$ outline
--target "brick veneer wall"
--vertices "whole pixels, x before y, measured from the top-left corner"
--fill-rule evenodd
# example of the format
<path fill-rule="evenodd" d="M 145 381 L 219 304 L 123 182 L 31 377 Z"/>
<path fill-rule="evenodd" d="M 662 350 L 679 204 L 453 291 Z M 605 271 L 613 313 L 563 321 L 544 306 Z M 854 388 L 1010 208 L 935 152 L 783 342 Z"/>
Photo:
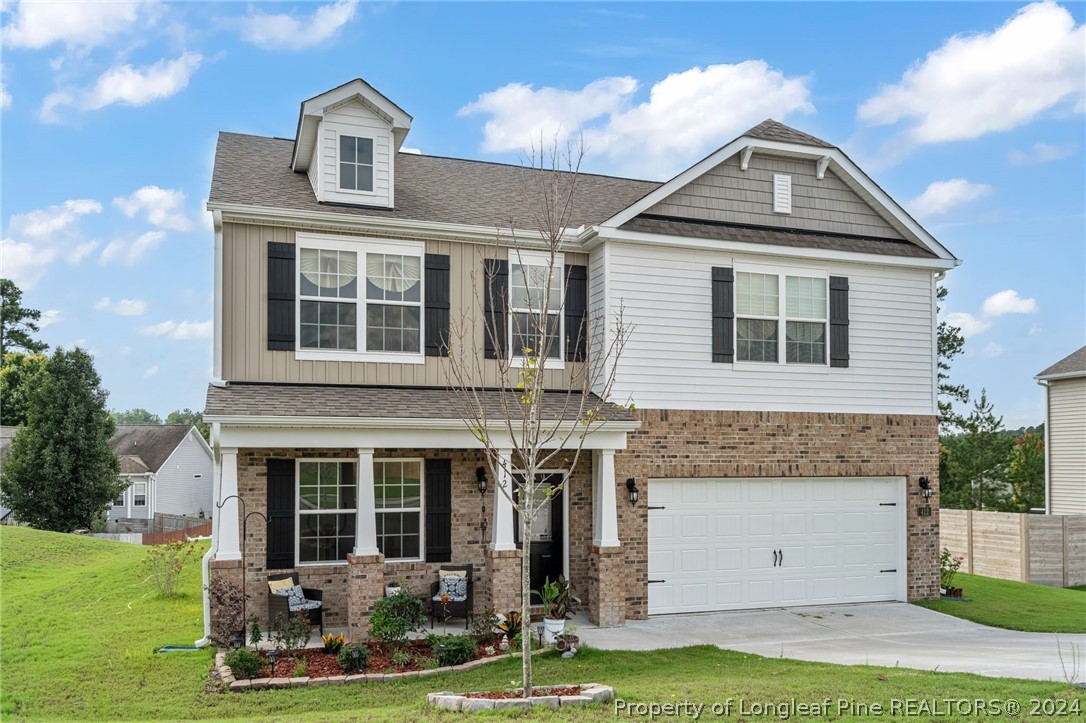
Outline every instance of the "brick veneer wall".
<path fill-rule="evenodd" d="M 906 478 L 908 593 L 909 600 L 935 597 L 938 593 L 938 443 L 937 420 L 935 416 L 826 413 L 653 410 L 639 410 L 642 427 L 628 436 L 628 448 L 616 454 L 616 481 L 634 476 L 641 490 L 642 502 L 635 508 L 622 503 L 626 491 L 619 489 L 619 536 L 625 550 L 627 618 L 647 618 L 647 553 L 646 496 L 649 478 L 700 477 L 768 477 L 902 476 Z M 937 492 L 930 501 L 932 516 L 919 518 L 916 508 L 924 504 L 916 480 L 927 475 Z"/>

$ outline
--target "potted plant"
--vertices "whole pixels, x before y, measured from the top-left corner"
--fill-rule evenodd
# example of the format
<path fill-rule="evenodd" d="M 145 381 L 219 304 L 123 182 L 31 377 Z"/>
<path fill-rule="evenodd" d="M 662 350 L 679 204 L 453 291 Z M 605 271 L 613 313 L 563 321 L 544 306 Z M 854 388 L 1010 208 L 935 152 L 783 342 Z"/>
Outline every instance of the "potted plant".
<path fill-rule="evenodd" d="M 385 596 L 389 597 L 400 594 L 406 587 L 406 580 L 402 579 L 385 584 Z"/>
<path fill-rule="evenodd" d="M 552 582 L 547 577 L 541 589 L 532 592 L 540 597 L 543 607 L 544 623 L 543 641 L 548 644 L 554 644 L 558 635 L 563 633 L 566 621 L 574 613 L 573 605 L 580 603 L 580 599 L 572 595 L 569 581 L 560 575 L 557 581 Z"/>

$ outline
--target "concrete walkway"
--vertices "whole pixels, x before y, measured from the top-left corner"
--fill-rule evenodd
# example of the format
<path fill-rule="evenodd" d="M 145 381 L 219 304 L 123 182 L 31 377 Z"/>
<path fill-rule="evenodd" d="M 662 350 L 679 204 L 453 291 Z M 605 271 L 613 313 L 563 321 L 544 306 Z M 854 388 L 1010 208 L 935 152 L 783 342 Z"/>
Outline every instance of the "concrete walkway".
<path fill-rule="evenodd" d="M 1068 672 L 1073 664 L 1070 644 L 1074 643 L 1079 652 L 1078 670 L 1086 669 L 1086 635 L 1030 633 L 991 628 L 904 603 L 871 603 L 867 604 L 658 616 L 645 621 L 628 621 L 623 628 L 599 629 L 577 619 L 578 633 L 584 643 L 601 649 L 646 650 L 705 644 L 766 656 L 855 665 L 860 664 L 897 666 L 928 670 L 971 672 L 987 676 L 1065 681 L 1057 645 L 1058 638 Z M 1083 682 L 1083 672 L 1079 672 L 1078 682 Z"/>

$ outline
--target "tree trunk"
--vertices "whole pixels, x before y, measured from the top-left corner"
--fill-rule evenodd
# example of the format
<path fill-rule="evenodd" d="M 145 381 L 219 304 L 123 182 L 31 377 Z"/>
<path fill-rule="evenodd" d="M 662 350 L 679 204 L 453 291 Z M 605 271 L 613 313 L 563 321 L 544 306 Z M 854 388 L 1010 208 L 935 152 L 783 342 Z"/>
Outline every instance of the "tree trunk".
<path fill-rule="evenodd" d="M 532 488 L 527 485 L 527 493 L 528 504 L 521 504 L 521 537 L 522 545 L 521 574 L 522 602 L 521 607 L 522 623 L 522 673 L 525 699 L 531 697 L 533 684 L 532 679 L 532 666 L 530 604 L 531 600 L 530 559 L 531 532 L 533 500 Z M 530 514 L 525 514 L 526 509 Z"/>

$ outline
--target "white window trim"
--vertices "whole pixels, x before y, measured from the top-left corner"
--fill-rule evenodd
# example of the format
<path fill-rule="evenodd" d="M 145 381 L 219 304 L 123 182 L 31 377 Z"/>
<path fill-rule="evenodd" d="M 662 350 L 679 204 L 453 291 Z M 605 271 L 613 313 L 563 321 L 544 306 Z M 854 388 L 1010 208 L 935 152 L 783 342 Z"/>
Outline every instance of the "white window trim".
<path fill-rule="evenodd" d="M 311 567 L 342 566 L 348 564 L 346 560 L 301 562 L 300 557 L 300 519 L 301 515 L 300 502 L 300 467 L 301 463 L 322 462 L 349 463 L 356 465 L 355 484 L 356 488 L 356 508 L 350 509 L 321 510 L 307 511 L 306 514 L 347 514 L 352 512 L 355 516 L 355 536 L 357 537 L 359 511 L 357 505 L 359 499 L 357 465 L 361 464 L 359 457 L 335 458 L 296 458 L 294 491 L 295 505 L 294 547 L 294 559 L 296 567 Z"/>
<path fill-rule="evenodd" d="M 829 292 L 829 270 L 819 269 L 749 264 L 733 264 L 733 271 L 735 278 L 733 296 L 733 306 L 735 310 L 733 329 L 733 348 L 735 352 L 733 366 L 737 369 L 749 369 L 784 368 L 802 370 L 829 372 L 831 359 L 829 316 L 830 307 Z M 787 344 L 786 325 L 788 321 L 812 322 L 817 323 L 817 319 L 792 318 L 787 316 L 787 276 L 791 276 L 824 279 L 827 291 L 825 324 L 825 354 L 822 364 L 795 362 L 787 362 Z M 740 318 L 774 320 L 778 322 L 777 362 L 757 361 L 740 361 L 738 355 L 738 322 Z M 747 314 L 740 315 L 738 308 L 738 273 L 749 273 L 775 275 L 778 277 L 778 313 L 776 317 Z"/>
<path fill-rule="evenodd" d="M 116 504 L 116 499 L 111 501 L 111 509 L 118 510 L 122 509 L 127 511 L 127 498 L 128 486 L 119 494 L 121 501 L 120 505 Z"/>
<path fill-rule="evenodd" d="M 297 232 L 296 237 L 296 257 L 298 261 L 295 271 L 295 360 L 376 362 L 383 363 L 425 364 L 425 244 L 421 242 L 396 241 L 366 237 L 357 237 Z M 365 269 L 367 253 L 408 255 L 417 255 L 420 259 L 420 301 L 418 305 L 420 313 L 419 352 L 394 352 L 322 349 L 302 349 L 301 344 L 301 314 L 300 259 L 302 249 L 350 251 L 359 255 L 357 292 L 354 301 L 356 305 L 356 346 L 364 346 L 366 327 Z M 349 303 L 353 300 L 327 298 L 332 303 Z"/>
<path fill-rule="evenodd" d="M 335 136 L 335 192 L 373 198 L 385 195 L 377 193 L 377 165 L 378 143 L 376 137 L 355 132 L 347 132 L 333 129 Z M 345 188 L 340 185 L 340 135 L 360 139 L 368 139 L 372 142 L 373 158 L 372 168 L 373 172 L 373 190 L 369 191 Z"/>
<path fill-rule="evenodd" d="M 385 562 L 424 562 L 426 554 L 426 540 L 425 533 L 426 511 L 425 501 L 426 497 L 426 480 L 425 459 L 420 457 L 396 457 L 392 458 L 374 458 L 373 462 L 375 466 L 380 463 L 403 462 L 419 462 L 420 486 L 420 501 L 418 510 L 419 516 L 419 556 L 408 558 L 385 558 Z M 390 512 L 414 512 L 415 508 L 378 508 L 375 501 L 374 514 L 376 525 L 376 517 L 379 513 Z"/>
<path fill-rule="evenodd" d="M 134 508 L 138 507 L 145 508 L 149 506 L 150 485 L 148 480 L 142 481 L 134 481 L 131 486 L 131 507 Z M 136 489 L 137 485 L 144 485 L 144 490 L 143 495 L 144 500 L 142 504 L 136 503 L 137 493 Z"/>
<path fill-rule="evenodd" d="M 528 266 L 541 266 L 546 267 L 550 265 L 550 258 L 548 252 L 528 251 L 512 248 L 508 251 L 509 277 L 507 295 L 507 336 L 511 368 L 523 368 L 528 361 L 524 356 L 513 355 L 514 314 L 528 313 L 524 310 L 517 310 L 512 303 L 514 264 Z M 554 358 L 547 358 L 544 367 L 548 369 L 565 369 L 565 306 L 564 302 L 566 265 L 563 253 L 555 253 L 554 270 L 558 275 L 559 310 L 547 314 L 555 314 L 559 317 L 558 332 L 558 356 Z"/>

